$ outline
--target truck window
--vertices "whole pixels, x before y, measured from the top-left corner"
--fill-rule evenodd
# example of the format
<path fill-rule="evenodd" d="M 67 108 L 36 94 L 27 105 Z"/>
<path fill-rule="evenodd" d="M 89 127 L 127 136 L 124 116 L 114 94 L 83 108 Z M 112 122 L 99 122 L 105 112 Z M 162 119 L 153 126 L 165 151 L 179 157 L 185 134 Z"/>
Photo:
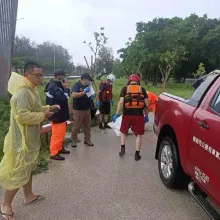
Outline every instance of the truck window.
<path fill-rule="evenodd" d="M 217 77 L 217 74 L 213 75 L 212 75 L 206 78 L 206 80 L 194 91 L 192 95 L 187 101 L 187 103 L 196 107 L 198 107 L 198 106 L 204 95 L 205 95 L 209 88 Z"/>
<path fill-rule="evenodd" d="M 215 94 L 213 98 L 210 106 L 212 110 L 216 112 L 216 113 L 220 115 L 220 90 L 219 88 L 216 94 Z"/>

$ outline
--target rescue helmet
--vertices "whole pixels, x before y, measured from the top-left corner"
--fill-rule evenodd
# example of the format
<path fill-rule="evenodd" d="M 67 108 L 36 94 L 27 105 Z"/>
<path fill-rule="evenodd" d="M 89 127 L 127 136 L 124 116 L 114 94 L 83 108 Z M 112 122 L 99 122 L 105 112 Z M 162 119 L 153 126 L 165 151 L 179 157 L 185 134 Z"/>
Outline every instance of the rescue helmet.
<path fill-rule="evenodd" d="M 136 81 L 138 84 L 140 81 L 140 77 L 136 74 L 131 74 L 128 79 L 130 83 L 130 81 Z"/>
<path fill-rule="evenodd" d="M 107 77 L 107 80 L 111 80 L 109 81 L 114 82 L 116 78 L 113 74 L 109 74 Z"/>

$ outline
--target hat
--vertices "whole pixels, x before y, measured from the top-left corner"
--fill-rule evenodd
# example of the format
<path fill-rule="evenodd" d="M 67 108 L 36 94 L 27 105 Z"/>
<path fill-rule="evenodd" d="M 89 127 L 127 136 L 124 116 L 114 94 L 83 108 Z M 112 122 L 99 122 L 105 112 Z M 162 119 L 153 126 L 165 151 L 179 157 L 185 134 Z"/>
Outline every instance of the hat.
<path fill-rule="evenodd" d="M 140 80 L 139 76 L 136 74 L 131 74 L 128 79 L 130 81 L 134 81 L 139 82 Z"/>
<path fill-rule="evenodd" d="M 66 75 L 64 74 L 66 74 L 64 70 L 62 69 L 57 69 L 56 71 L 55 69 L 54 76 Z"/>
<path fill-rule="evenodd" d="M 84 73 L 81 75 L 81 79 L 88 79 L 89 81 L 93 81 L 93 80 L 90 75 L 89 73 Z"/>

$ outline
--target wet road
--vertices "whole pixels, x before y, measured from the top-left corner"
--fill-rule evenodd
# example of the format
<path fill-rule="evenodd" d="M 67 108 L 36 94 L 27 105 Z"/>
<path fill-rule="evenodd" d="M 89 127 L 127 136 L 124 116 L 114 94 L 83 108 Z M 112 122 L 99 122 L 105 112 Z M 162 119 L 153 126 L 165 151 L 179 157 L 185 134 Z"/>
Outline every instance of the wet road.
<path fill-rule="evenodd" d="M 50 165 L 50 169 L 49 173 L 37 175 L 34 180 L 34 186 L 35 192 L 43 194 L 46 198 L 45 200 L 28 206 L 22 204 L 22 190 L 14 201 L 14 209 L 17 220 L 157 220 L 209 220 L 205 213 L 190 195 L 187 191 L 173 191 L 169 190 L 163 186 L 158 176 L 157 161 L 154 160 L 154 155 L 156 138 L 151 131 L 147 131 L 144 137 L 143 147 L 141 153 L 142 159 L 138 162 L 134 161 L 135 143 L 134 136 L 129 136 L 126 148 L 126 156 L 121 159 L 118 155 L 120 147 L 119 140 L 111 130 L 106 133 L 102 134 L 97 130 L 93 130 L 92 137 L 95 144 L 94 148 L 85 147 L 81 142 L 77 149 L 71 149 L 71 154 L 66 157 L 66 161 L 62 162 L 53 161 Z M 0 191 L 0 196 L 2 196 L 2 191 Z"/>

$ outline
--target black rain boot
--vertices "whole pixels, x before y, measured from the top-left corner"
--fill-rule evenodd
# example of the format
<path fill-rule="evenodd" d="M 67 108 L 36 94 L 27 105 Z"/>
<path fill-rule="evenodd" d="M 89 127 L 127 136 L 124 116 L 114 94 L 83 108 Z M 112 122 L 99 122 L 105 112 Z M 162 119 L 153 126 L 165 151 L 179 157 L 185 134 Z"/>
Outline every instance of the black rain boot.
<path fill-rule="evenodd" d="M 104 130 L 105 128 L 101 122 L 99 125 L 99 129 Z"/>
<path fill-rule="evenodd" d="M 124 156 L 125 154 L 125 146 L 123 144 L 121 147 L 121 151 L 119 152 L 119 156 Z"/>
<path fill-rule="evenodd" d="M 59 151 L 59 154 L 70 154 L 70 151 L 65 149 L 66 148 L 61 148 L 63 149 Z"/>
<path fill-rule="evenodd" d="M 65 160 L 65 157 L 62 157 L 62 156 L 58 154 L 54 156 L 49 157 L 51 158 L 49 159 L 57 160 L 62 161 L 60 160 Z"/>
<path fill-rule="evenodd" d="M 104 124 L 104 128 L 107 129 L 111 129 L 111 128 L 106 121 Z"/>
<path fill-rule="evenodd" d="M 139 156 L 140 151 L 136 151 L 135 154 L 135 161 L 139 161 L 141 158 L 140 154 Z"/>

